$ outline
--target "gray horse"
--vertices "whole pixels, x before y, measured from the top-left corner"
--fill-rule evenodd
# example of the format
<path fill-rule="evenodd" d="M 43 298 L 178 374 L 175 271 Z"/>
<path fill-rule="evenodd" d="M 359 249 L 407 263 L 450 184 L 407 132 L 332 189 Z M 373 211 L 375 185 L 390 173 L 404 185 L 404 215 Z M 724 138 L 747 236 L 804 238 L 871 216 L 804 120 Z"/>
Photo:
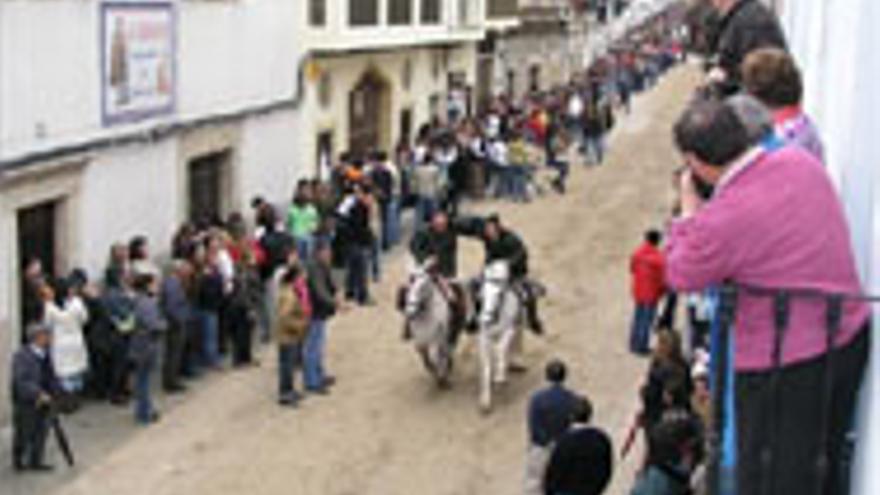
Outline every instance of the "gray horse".
<path fill-rule="evenodd" d="M 412 340 L 426 368 L 442 388 L 448 386 L 453 366 L 453 357 L 456 333 L 463 318 L 456 317 L 456 298 L 464 297 L 464 291 L 457 290 L 453 284 L 442 280 L 423 267 L 417 267 L 410 278 L 410 283 L 406 289 L 403 304 L 403 312 L 406 318 L 407 334 Z"/>

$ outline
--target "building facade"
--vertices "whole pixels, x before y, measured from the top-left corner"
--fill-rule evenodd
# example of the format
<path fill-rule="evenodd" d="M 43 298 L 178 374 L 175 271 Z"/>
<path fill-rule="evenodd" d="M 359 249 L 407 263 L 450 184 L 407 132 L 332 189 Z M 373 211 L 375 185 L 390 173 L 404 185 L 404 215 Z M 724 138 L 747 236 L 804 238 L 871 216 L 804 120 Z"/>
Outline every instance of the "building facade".
<path fill-rule="evenodd" d="M 468 102 L 476 81 L 476 45 L 484 33 L 485 6 L 482 0 L 317 0 L 278 2 L 148 0 L 144 1 L 13 0 L 0 2 L 0 383 L 7 383 L 9 357 L 21 340 L 22 266 L 27 259 L 40 258 L 48 273 L 65 274 L 75 267 L 84 267 L 93 278 L 100 280 L 111 244 L 145 234 L 160 262 L 166 257 L 173 232 L 184 222 L 223 218 L 235 211 L 246 213 L 252 196 L 260 195 L 277 202 L 287 202 L 298 179 L 318 175 L 320 162 L 348 149 L 391 148 L 399 139 L 409 137 L 433 113 L 445 112 L 450 93 Z M 8 419 L 8 387 L 0 387 L 0 425 Z"/>
<path fill-rule="evenodd" d="M 302 112 L 310 116 L 303 127 L 310 170 L 317 175 L 328 160 L 343 151 L 365 152 L 374 149 L 392 151 L 400 142 L 412 142 L 419 126 L 429 121 L 432 116 L 445 117 L 450 99 L 457 98 L 465 110 L 472 109 L 473 93 L 476 82 L 476 46 L 484 36 L 482 2 L 478 0 L 346 0 L 333 2 L 313 0 L 304 33 L 310 50 L 307 95 Z"/>
<path fill-rule="evenodd" d="M 873 0 L 832 0 L 821 2 L 805 2 L 774 0 L 768 2 L 780 12 L 792 51 L 803 69 L 805 82 L 805 107 L 816 122 L 825 141 L 827 166 L 839 190 L 847 211 L 863 282 L 868 291 L 874 294 L 880 293 L 880 159 L 880 146 L 877 142 L 876 132 L 880 127 L 880 102 L 875 84 L 880 76 L 880 62 L 875 49 L 880 45 L 880 32 L 876 28 L 880 18 L 880 3 Z M 857 495 L 880 493 L 880 474 L 875 467 L 880 455 L 880 419 L 876 413 L 880 404 L 880 344 L 874 337 L 869 371 L 862 395 L 855 474 L 851 493 Z M 875 314 L 874 322 L 880 321 L 880 309 Z"/>

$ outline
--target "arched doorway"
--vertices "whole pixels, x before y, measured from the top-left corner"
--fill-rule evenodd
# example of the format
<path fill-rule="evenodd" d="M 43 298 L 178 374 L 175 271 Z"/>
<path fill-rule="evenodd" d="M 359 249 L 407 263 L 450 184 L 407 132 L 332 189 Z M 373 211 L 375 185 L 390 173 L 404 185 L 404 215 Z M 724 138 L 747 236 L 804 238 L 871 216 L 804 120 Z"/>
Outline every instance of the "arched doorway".
<path fill-rule="evenodd" d="M 391 97 L 390 86 L 386 79 L 373 68 L 367 70 L 349 94 L 349 150 L 356 153 L 361 153 L 377 149 L 387 149 L 390 138 L 390 115 Z"/>

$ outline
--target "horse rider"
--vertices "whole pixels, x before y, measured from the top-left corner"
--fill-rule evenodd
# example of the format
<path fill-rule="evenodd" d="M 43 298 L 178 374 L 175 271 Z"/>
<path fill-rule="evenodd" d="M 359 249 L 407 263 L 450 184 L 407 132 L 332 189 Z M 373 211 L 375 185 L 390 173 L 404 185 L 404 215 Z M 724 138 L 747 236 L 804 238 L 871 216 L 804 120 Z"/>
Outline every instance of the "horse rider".
<path fill-rule="evenodd" d="M 537 296 L 528 280 L 528 250 L 525 244 L 516 233 L 502 226 L 500 218 L 496 215 L 491 215 L 484 220 L 482 239 L 485 251 L 485 262 L 487 266 L 496 261 L 506 261 L 510 267 L 511 283 L 514 288 L 522 296 L 530 328 L 535 334 L 540 335 L 544 333 L 544 328 L 538 313 Z"/>
<path fill-rule="evenodd" d="M 467 302 L 462 289 L 453 282 L 457 276 L 458 235 L 475 235 L 482 229 L 482 222 L 472 218 L 461 218 L 451 222 L 447 212 L 437 210 L 432 217 L 429 225 L 415 233 L 410 243 L 410 252 L 417 264 L 429 272 L 453 308 L 453 322 L 451 336 L 452 343 L 456 341 L 460 327 L 464 325 L 464 321 L 467 317 Z"/>
<path fill-rule="evenodd" d="M 435 267 L 436 273 L 446 279 L 454 279 L 457 275 L 457 265 L 458 235 L 454 226 L 450 226 L 449 216 L 444 211 L 438 211 L 433 216 L 429 225 L 415 233 L 410 243 L 410 251 L 419 266 L 424 266 L 427 261 L 432 258 L 435 260 Z"/>

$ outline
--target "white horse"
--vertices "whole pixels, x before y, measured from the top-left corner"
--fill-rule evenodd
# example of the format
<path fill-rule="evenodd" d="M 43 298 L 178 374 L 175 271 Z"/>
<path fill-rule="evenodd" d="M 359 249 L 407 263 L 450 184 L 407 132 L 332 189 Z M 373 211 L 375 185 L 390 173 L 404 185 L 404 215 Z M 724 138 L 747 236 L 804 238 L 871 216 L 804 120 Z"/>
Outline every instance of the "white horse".
<path fill-rule="evenodd" d="M 517 334 L 522 332 L 525 320 L 524 305 L 520 295 L 513 289 L 510 278 L 510 267 L 506 261 L 497 261 L 490 264 L 485 268 L 480 292 L 482 307 L 478 316 L 479 330 L 480 372 L 480 408 L 485 414 L 492 410 L 492 386 L 506 384 L 509 361 L 509 356 L 511 344 Z"/>
<path fill-rule="evenodd" d="M 450 337 L 452 330 L 452 310 L 448 294 L 445 293 L 440 281 L 423 268 L 417 268 L 412 275 L 410 283 L 406 290 L 403 308 L 408 334 L 412 339 L 425 367 L 441 387 L 448 386 L 453 364 L 453 350 Z"/>

